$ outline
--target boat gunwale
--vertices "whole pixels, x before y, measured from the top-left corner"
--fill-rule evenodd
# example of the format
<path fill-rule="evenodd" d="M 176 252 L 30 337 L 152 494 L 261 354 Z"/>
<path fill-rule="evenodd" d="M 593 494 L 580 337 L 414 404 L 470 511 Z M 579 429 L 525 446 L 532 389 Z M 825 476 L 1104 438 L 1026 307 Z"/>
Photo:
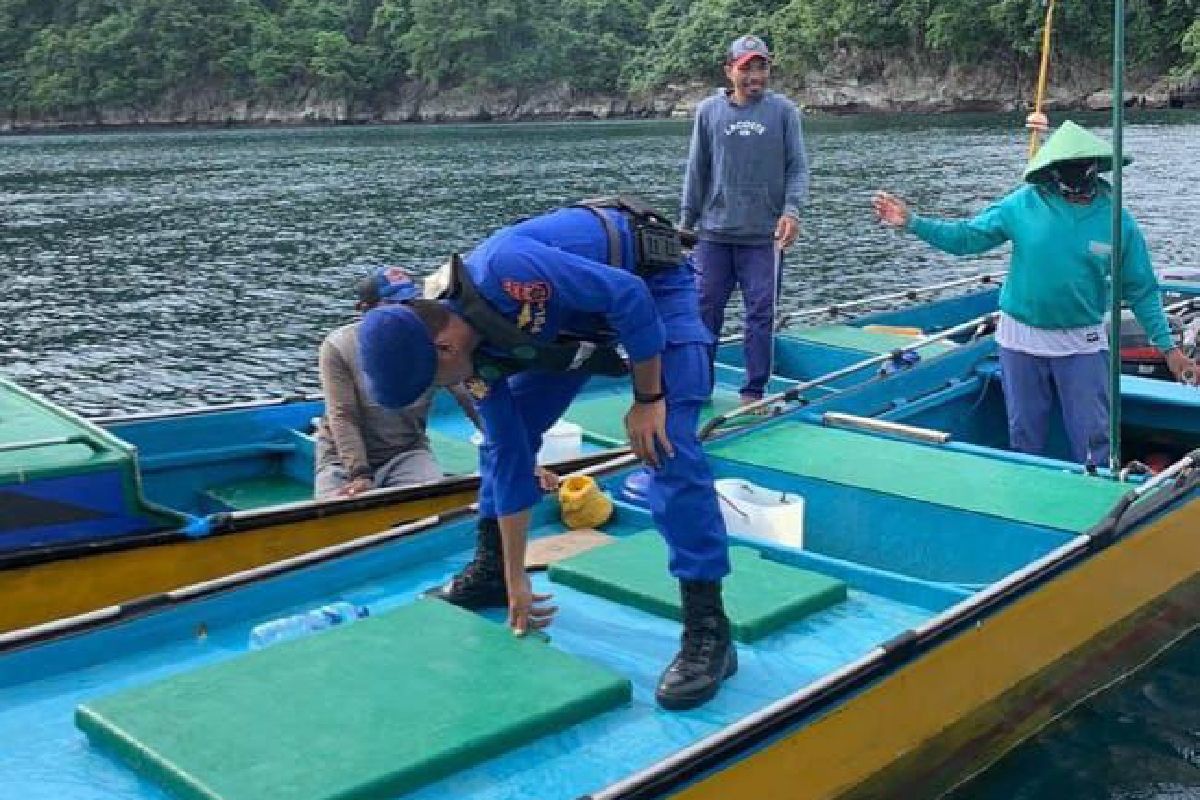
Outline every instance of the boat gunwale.
<path fill-rule="evenodd" d="M 242 401 L 213 405 L 203 405 L 156 411 L 135 412 L 122 414 L 85 417 L 87 421 L 103 428 L 110 426 L 131 423 L 150 422 L 162 419 L 168 419 L 231 411 L 244 411 L 264 408 L 288 406 L 293 404 L 323 402 L 324 398 L 319 394 L 298 394 L 287 396 L 248 401 Z"/>
<path fill-rule="evenodd" d="M 79 634 L 110 624 L 127 621 L 165 607 L 205 597 L 251 584 L 258 580 L 283 574 L 431 530 L 444 523 L 453 522 L 477 512 L 477 503 L 471 503 L 447 511 L 402 523 L 390 528 L 229 574 L 67 617 L 16 630 L 0 633 L 0 656 L 25 647 L 43 643 L 61 636 Z M 638 459 L 625 448 L 616 455 L 608 454 L 607 460 L 595 461 L 602 453 L 590 457 L 593 462 L 575 470 L 573 474 L 600 476 L 632 466 Z M 436 488 L 439 484 L 424 484 L 421 488 Z"/>
<path fill-rule="evenodd" d="M 328 518 L 394 505 L 399 505 L 477 490 L 480 484 L 478 472 L 411 486 L 382 488 L 353 497 L 303 501 L 241 511 L 221 512 L 193 519 L 209 521 L 209 525 L 201 532 L 189 532 L 187 524 L 171 529 L 28 549 L 0 554 L 0 571 L 144 548 L 198 541 L 280 525 Z M 628 452 L 628 448 L 613 448 L 549 466 L 569 473 L 614 459 Z"/>

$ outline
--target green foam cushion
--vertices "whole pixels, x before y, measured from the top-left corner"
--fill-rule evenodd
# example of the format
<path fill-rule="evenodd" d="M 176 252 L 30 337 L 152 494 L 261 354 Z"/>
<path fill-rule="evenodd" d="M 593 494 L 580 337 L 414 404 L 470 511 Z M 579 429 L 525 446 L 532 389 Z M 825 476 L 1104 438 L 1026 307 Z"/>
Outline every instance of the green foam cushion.
<path fill-rule="evenodd" d="M 784 335 L 792 339 L 877 354 L 889 353 L 897 349 L 909 349 L 916 340 L 915 338 L 893 333 L 868 331 L 858 327 L 846 325 L 825 325 L 796 331 Z M 934 355 L 943 353 L 954 348 L 953 343 L 943 342 L 934 342 L 918 349 L 927 355 Z"/>
<path fill-rule="evenodd" d="M 286 476 L 268 476 L 219 485 L 208 489 L 207 494 L 219 502 L 235 510 L 241 510 L 263 508 L 283 504 L 313 500 L 313 488 L 311 484 L 301 482 Z"/>
<path fill-rule="evenodd" d="M 93 740 L 179 797 L 188 799 L 255 800 L 284 797 L 317 800 L 388 797 L 400 794 L 629 701 L 629 681 L 532 638 L 517 639 L 504 626 L 436 600 L 426 600 L 386 613 L 83 704 L 76 711 L 76 725 Z"/>
<path fill-rule="evenodd" d="M 1077 532 L 1094 525 L 1128 489 L 1120 484 L 1088 476 L 898 440 L 796 422 L 786 422 L 712 445 L 707 451 L 714 457 L 798 475 L 1055 529 Z"/>
<path fill-rule="evenodd" d="M 613 394 L 580 399 L 572 404 L 565 415 L 567 420 L 581 426 L 585 436 L 616 446 L 627 442 L 624 420 L 631 401 L 630 396 Z M 701 412 L 700 425 L 705 423 L 714 416 L 725 413 L 741 404 L 737 392 L 717 387 L 709 402 L 705 404 Z"/>
<path fill-rule="evenodd" d="M 752 642 L 786 625 L 844 600 L 848 589 L 842 581 L 763 558 L 751 547 L 730 547 L 732 573 L 723 581 L 723 600 L 736 640 Z M 656 532 L 648 530 L 551 565 L 549 580 L 672 619 L 682 619 L 678 581 L 668 573 L 666 545 Z"/>

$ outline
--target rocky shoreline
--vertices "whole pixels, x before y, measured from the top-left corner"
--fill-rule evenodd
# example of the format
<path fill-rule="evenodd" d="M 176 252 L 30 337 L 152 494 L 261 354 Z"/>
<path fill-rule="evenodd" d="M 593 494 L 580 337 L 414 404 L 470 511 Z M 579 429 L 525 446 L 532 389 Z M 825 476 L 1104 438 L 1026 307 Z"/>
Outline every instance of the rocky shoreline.
<path fill-rule="evenodd" d="M 417 83 L 406 84 L 369 105 L 348 103 L 345 99 L 325 96 L 315 89 L 301 89 L 267 99 L 247 100 L 213 88 L 174 93 L 152 108 L 101 108 L 42 118 L 0 114 L 0 133 L 26 133 L 60 130 L 213 126 L 227 127 L 341 124 L 438 123 L 587 120 L 690 117 L 697 103 L 713 91 L 713 84 L 698 81 L 667 86 L 652 93 L 639 95 L 583 93 L 558 84 L 531 89 L 476 92 L 459 89 L 437 92 Z M 776 81 L 776 87 L 797 101 L 809 114 L 899 113 L 1004 112 L 1029 108 L 1034 77 L 1028 68 L 1017 64 L 990 64 L 983 66 L 940 65 L 916 59 L 857 56 L 836 58 L 823 70 Z M 1113 106 L 1108 74 L 1102 65 L 1068 64 L 1057 66 L 1046 101 L 1051 110 L 1106 110 Z M 1161 75 L 1128 75 L 1125 105 L 1140 108 L 1200 107 L 1200 80 L 1173 82 Z"/>

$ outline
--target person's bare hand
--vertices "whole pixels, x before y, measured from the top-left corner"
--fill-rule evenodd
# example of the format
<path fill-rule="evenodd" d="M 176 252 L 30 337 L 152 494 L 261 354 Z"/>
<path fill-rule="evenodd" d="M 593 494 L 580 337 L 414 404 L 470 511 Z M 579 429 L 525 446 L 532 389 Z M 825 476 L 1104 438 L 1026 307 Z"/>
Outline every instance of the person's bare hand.
<path fill-rule="evenodd" d="M 1178 382 L 1190 385 L 1198 385 L 1198 370 L 1200 370 L 1196 362 L 1184 355 L 1182 351 L 1177 348 L 1173 348 L 1166 355 L 1167 366 Z"/>
<path fill-rule="evenodd" d="M 653 467 L 659 467 L 659 447 L 669 458 L 675 455 L 666 431 L 666 403 L 664 399 L 653 403 L 634 403 L 625 417 L 625 425 L 631 448 L 636 456 L 645 463 Z"/>
<path fill-rule="evenodd" d="M 339 495 L 345 497 L 352 497 L 375 488 L 374 480 L 368 476 L 361 476 L 353 479 L 339 490 Z"/>
<path fill-rule="evenodd" d="M 559 476 L 555 473 L 538 465 L 534 471 L 535 476 L 542 491 L 547 492 L 551 492 L 558 489 L 560 482 Z"/>
<path fill-rule="evenodd" d="M 1046 133 L 1049 129 L 1050 124 L 1047 115 L 1041 112 L 1031 112 L 1026 118 L 1025 127 L 1040 133 Z"/>
<path fill-rule="evenodd" d="M 538 630 L 549 627 L 558 608 L 546 603 L 553 598 L 551 594 L 533 594 L 528 575 L 523 571 L 517 576 L 511 576 L 507 579 L 509 603 L 508 625 L 516 636 L 523 636 L 531 630 Z"/>
<path fill-rule="evenodd" d="M 884 191 L 877 191 L 873 197 L 872 202 L 873 207 L 880 221 L 892 227 L 902 228 L 908 224 L 911 213 L 906 203 L 896 196 Z"/>
<path fill-rule="evenodd" d="M 796 217 L 789 214 L 785 214 L 778 219 L 774 234 L 774 238 L 781 250 L 786 250 L 794 243 L 800 232 L 800 225 L 799 221 Z"/>

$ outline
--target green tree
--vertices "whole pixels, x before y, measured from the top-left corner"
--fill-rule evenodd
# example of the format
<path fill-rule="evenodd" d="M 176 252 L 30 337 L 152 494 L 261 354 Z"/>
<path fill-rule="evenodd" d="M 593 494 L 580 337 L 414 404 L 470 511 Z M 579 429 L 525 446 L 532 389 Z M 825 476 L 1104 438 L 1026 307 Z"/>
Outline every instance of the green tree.
<path fill-rule="evenodd" d="M 1190 27 L 1182 38 L 1182 52 L 1191 60 L 1184 62 L 1181 68 L 1182 73 L 1189 76 L 1200 75 L 1200 17 Z"/>
<path fill-rule="evenodd" d="M 724 48 L 733 36 L 752 31 L 766 37 L 777 54 L 775 74 L 786 81 L 845 52 L 864 52 L 892 60 L 932 55 L 950 64 L 1012 59 L 1033 66 L 1039 53 L 1043 8 L 1040 0 L 760 0 L 753 4 L 728 0 L 56 0 L 0 0 L 0 101 L 9 112 L 67 114 L 115 106 L 151 107 L 175 93 L 214 89 L 240 96 L 270 98 L 315 87 L 353 100 L 370 98 L 414 77 L 435 88 L 527 87 L 550 83 L 596 91 L 653 89 L 673 80 L 721 81 Z M 1200 75 L 1200 0 L 1128 0 L 1129 67 Z M 1111 0 L 1059 0 L 1054 33 L 1054 56 L 1106 62 L 1111 44 Z"/>

